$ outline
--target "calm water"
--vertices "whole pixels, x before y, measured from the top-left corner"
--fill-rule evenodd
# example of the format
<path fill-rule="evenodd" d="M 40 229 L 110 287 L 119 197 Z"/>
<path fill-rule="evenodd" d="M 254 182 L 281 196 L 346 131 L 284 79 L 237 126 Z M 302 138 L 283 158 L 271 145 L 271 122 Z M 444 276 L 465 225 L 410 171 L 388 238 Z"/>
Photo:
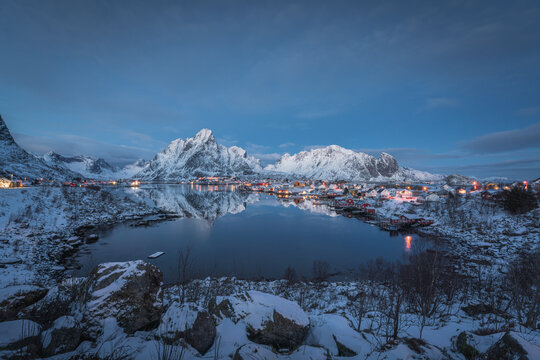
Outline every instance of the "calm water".
<path fill-rule="evenodd" d="M 361 263 L 380 257 L 390 260 L 399 259 L 414 246 L 426 243 L 417 235 L 412 235 L 412 240 L 407 241 L 404 234 L 393 236 L 377 227 L 354 218 L 347 218 L 337 214 L 325 206 L 315 205 L 309 201 L 297 204 L 280 200 L 273 196 L 261 194 L 247 194 L 215 188 L 195 188 L 184 185 L 163 185 L 133 190 L 134 195 L 159 207 L 179 214 L 183 217 L 145 227 L 117 226 L 100 234 L 100 239 L 97 243 L 86 245 L 78 260 L 82 268 L 76 273 L 85 275 L 97 264 L 104 262 L 144 259 L 158 266 L 164 273 L 165 283 L 178 280 L 178 260 L 180 251 L 190 248 L 193 259 L 193 272 L 196 277 L 215 276 L 236 276 L 244 278 L 281 278 L 286 267 L 293 266 L 299 275 L 311 276 L 313 260 L 321 260 L 329 262 L 332 272 L 350 273 L 355 271 Z M 153 260 L 147 259 L 148 255 L 162 250 L 165 255 Z"/>

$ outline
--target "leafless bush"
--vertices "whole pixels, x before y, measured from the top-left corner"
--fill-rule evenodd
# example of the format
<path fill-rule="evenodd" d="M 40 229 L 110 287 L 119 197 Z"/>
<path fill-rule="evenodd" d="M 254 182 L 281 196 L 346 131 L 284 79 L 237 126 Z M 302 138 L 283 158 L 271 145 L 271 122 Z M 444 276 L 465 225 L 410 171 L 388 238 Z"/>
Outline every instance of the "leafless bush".
<path fill-rule="evenodd" d="M 187 285 L 192 279 L 192 269 L 193 265 L 192 248 L 189 246 L 179 252 L 178 263 L 179 285 L 178 287 L 179 291 L 179 300 L 182 305 L 185 302 L 186 294 L 186 289 Z"/>
<path fill-rule="evenodd" d="M 327 280 L 329 277 L 329 271 L 330 267 L 328 262 L 320 260 L 317 260 L 313 262 L 313 267 L 312 271 L 313 275 L 313 279 L 318 282 L 322 282 Z"/>
<path fill-rule="evenodd" d="M 298 277 L 295 268 L 290 266 L 285 269 L 283 277 L 289 284 L 292 284 L 298 281 Z"/>
<path fill-rule="evenodd" d="M 514 260 L 510 265 L 505 279 L 505 283 L 514 309 L 519 322 L 526 327 L 535 329 L 540 323 L 540 250 L 536 250 L 535 252 L 523 253 Z"/>

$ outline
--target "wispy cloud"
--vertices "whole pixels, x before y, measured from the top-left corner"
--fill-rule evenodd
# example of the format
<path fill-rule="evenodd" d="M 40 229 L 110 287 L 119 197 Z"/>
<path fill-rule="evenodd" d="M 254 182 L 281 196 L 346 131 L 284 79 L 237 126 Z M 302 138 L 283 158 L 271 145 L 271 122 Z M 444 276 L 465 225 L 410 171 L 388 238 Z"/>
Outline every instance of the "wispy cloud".
<path fill-rule="evenodd" d="M 528 108 L 523 108 L 519 109 L 516 113 L 516 115 L 521 116 L 525 116 L 525 117 L 529 116 L 533 116 L 540 115 L 540 107 L 526 107 Z"/>
<path fill-rule="evenodd" d="M 296 145 L 295 143 L 291 142 L 285 142 L 287 143 L 280 144 L 279 147 L 282 148 L 288 148 Z"/>
<path fill-rule="evenodd" d="M 150 159 L 155 155 L 156 151 L 148 148 L 131 146 L 119 144 L 111 144 L 80 136 L 64 134 L 53 137 L 30 136 L 22 134 L 14 133 L 13 135 L 18 144 L 26 150 L 35 154 L 40 155 L 52 151 L 68 156 L 85 155 L 102 158 L 114 165 L 124 165 L 135 161 L 141 158 Z"/>
<path fill-rule="evenodd" d="M 273 163 L 282 156 L 281 154 L 277 153 L 255 153 L 257 154 L 252 154 L 254 157 L 260 160 L 262 165 L 265 166 L 269 164 Z"/>
<path fill-rule="evenodd" d="M 310 119 L 310 120 L 323 118 L 332 117 L 339 114 L 339 110 L 324 110 L 320 111 L 310 111 L 298 113 L 296 117 L 302 119 Z"/>
<path fill-rule="evenodd" d="M 474 153 L 486 154 L 491 153 L 498 153 L 525 149 L 536 148 L 540 148 L 540 123 L 538 123 L 521 129 L 517 129 L 499 132 L 490 133 L 462 143 L 461 148 L 467 151 Z"/>
<path fill-rule="evenodd" d="M 430 98 L 426 99 L 424 107 L 423 106 L 424 110 L 427 110 L 439 108 L 450 108 L 455 107 L 459 105 L 459 100 L 454 98 L 444 97 L 439 97 L 437 98 Z"/>

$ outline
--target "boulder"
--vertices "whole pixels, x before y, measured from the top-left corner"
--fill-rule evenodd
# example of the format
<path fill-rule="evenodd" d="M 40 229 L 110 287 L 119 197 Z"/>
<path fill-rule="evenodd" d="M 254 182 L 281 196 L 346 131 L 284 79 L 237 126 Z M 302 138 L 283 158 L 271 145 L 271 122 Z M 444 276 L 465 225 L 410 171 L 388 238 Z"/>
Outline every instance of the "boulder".
<path fill-rule="evenodd" d="M 529 360 L 538 359 L 540 352 L 540 347 L 534 344 L 529 343 L 516 333 L 512 332 L 509 332 L 505 334 L 484 353 L 481 358 L 485 360 Z"/>
<path fill-rule="evenodd" d="M 157 267 L 139 260 L 134 261 L 100 264 L 92 272 L 89 278 L 88 299 L 83 317 L 83 321 L 88 331 L 88 336 L 93 337 L 100 334 L 104 319 L 111 317 L 115 318 L 118 324 L 126 333 L 131 334 L 136 331 L 154 328 L 159 324 L 163 301 L 162 280 L 162 273 Z"/>
<path fill-rule="evenodd" d="M 0 321 L 13 320 L 17 319 L 17 314 L 23 309 L 35 303 L 41 299 L 47 294 L 48 290 L 39 286 L 31 285 L 16 285 L 12 286 L 9 286 L 0 290 Z"/>
<path fill-rule="evenodd" d="M 63 316 L 54 321 L 52 327 L 48 329 L 41 334 L 42 350 L 42 354 L 47 357 L 57 354 L 63 353 L 75 350 L 79 344 L 81 339 L 82 330 L 75 318 L 71 316 Z"/>
<path fill-rule="evenodd" d="M 353 329 L 349 320 L 342 316 L 335 314 L 325 314 L 317 316 L 311 317 L 310 322 L 311 324 L 309 332 L 305 342 L 309 345 L 318 346 L 328 349 L 331 356 L 350 357 L 359 355 L 366 356 L 372 346 L 360 333 Z"/>
<path fill-rule="evenodd" d="M 291 350 L 296 348 L 302 343 L 309 329 L 309 318 L 299 306 L 297 303 L 272 295 L 256 291 L 249 291 L 249 292 L 228 297 L 214 303 L 218 305 L 213 306 L 213 312 L 215 315 L 217 309 L 221 309 L 218 313 L 222 315 L 229 313 L 234 322 L 243 321 L 246 325 L 248 339 L 259 344 L 269 345 L 277 349 L 287 349 Z M 226 301 L 229 303 L 222 303 Z"/>
<path fill-rule="evenodd" d="M 163 317 L 159 328 L 159 332 L 164 340 L 173 343 L 179 339 L 184 338 L 186 342 L 198 351 L 203 356 L 213 345 L 216 334 L 216 326 L 213 318 L 207 311 L 193 304 L 180 305 L 176 302 L 170 305 Z"/>
<path fill-rule="evenodd" d="M 319 360 L 330 359 L 331 357 L 325 349 L 319 347 L 305 346 L 301 346 L 296 350 L 288 354 L 278 354 L 270 347 L 258 344 L 248 343 L 238 348 L 234 354 L 233 360 L 251 360 L 255 359 L 274 360 Z"/>
<path fill-rule="evenodd" d="M 13 350 L 25 347 L 31 352 L 36 353 L 39 349 L 39 335 L 41 331 L 41 326 L 33 321 L 27 320 L 14 320 L 12 321 L 0 322 L 0 350 Z"/>
<path fill-rule="evenodd" d="M 464 356 L 467 360 L 471 360 L 476 359 L 479 354 L 478 350 L 473 346 L 469 343 L 472 339 L 472 335 L 468 334 L 464 331 L 456 337 L 454 345 L 456 350 Z"/>

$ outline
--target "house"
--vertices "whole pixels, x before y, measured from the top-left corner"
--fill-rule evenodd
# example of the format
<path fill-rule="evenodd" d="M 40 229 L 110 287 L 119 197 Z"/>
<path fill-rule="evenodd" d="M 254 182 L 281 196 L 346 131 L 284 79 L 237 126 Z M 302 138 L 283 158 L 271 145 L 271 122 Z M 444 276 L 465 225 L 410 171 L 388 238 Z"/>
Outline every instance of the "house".
<path fill-rule="evenodd" d="M 440 197 L 437 194 L 433 193 L 431 194 L 429 194 L 425 199 L 426 202 L 436 202 L 440 201 Z"/>
<path fill-rule="evenodd" d="M 17 187 L 17 184 L 14 182 L 8 179 L 4 178 L 0 178 L 0 188 L 13 188 Z"/>
<path fill-rule="evenodd" d="M 382 189 L 379 193 L 379 195 L 381 198 L 388 199 L 391 197 L 391 194 L 389 190 L 387 189 Z"/>

